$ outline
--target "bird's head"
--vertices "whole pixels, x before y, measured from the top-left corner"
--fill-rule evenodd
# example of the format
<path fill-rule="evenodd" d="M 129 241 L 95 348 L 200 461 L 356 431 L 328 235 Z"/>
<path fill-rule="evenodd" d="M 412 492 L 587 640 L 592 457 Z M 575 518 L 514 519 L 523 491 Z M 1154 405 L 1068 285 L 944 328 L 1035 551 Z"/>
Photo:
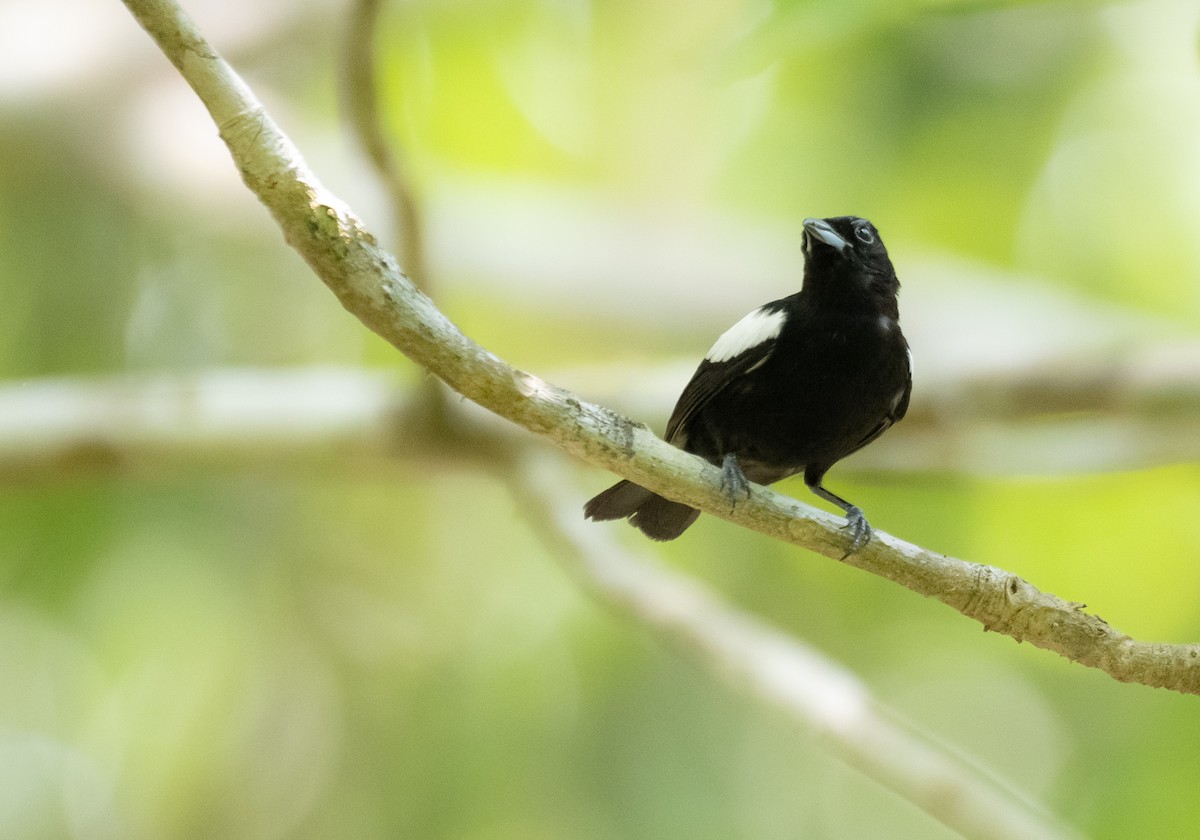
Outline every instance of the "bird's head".
<path fill-rule="evenodd" d="M 829 287 L 828 291 L 853 296 L 853 291 L 860 290 L 893 300 L 900 286 L 886 249 L 876 228 L 868 220 L 853 216 L 843 216 L 823 219 L 809 218 L 804 220 L 803 249 L 805 256 L 805 286 L 816 284 Z"/>

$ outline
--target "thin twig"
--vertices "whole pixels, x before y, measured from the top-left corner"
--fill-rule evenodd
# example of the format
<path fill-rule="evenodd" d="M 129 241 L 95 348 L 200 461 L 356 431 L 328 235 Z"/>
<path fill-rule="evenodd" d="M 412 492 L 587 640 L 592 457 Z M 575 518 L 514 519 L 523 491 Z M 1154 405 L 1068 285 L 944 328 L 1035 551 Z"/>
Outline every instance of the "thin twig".
<path fill-rule="evenodd" d="M 342 77 L 347 112 L 354 134 L 387 189 L 395 213 L 398 230 L 403 249 L 401 261 L 407 276 L 429 293 L 430 280 L 426 258 L 422 214 L 415 196 L 411 176 L 394 147 L 388 140 L 382 122 L 376 63 L 376 35 L 383 0 L 356 0 L 352 6 L 345 44 Z"/>

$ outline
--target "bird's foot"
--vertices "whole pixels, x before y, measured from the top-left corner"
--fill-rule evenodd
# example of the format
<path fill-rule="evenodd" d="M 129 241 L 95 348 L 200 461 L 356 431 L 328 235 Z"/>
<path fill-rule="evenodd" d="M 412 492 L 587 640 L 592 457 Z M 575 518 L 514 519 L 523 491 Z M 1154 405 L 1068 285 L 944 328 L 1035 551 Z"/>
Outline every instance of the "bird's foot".
<path fill-rule="evenodd" d="M 730 453 L 725 456 L 722 465 L 722 477 L 720 486 L 729 498 L 732 510 L 739 500 L 749 500 L 751 493 L 750 484 L 739 464 L 735 454 Z"/>
<path fill-rule="evenodd" d="M 842 529 L 848 531 L 851 539 L 850 546 L 845 555 L 840 559 L 845 559 L 859 550 L 869 542 L 872 536 L 872 530 L 861 509 L 851 504 L 846 511 L 846 523 Z"/>

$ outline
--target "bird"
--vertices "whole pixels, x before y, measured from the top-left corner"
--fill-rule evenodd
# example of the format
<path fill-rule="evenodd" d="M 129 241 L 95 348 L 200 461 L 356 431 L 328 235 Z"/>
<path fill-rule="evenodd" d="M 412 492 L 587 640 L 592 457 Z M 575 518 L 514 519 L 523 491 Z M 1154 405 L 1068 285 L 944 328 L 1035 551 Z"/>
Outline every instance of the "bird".
<path fill-rule="evenodd" d="M 899 281 L 880 234 L 871 221 L 855 216 L 805 219 L 802 224 L 803 276 L 799 292 L 754 309 L 717 338 L 682 392 L 666 425 L 665 441 L 722 468 L 721 486 L 733 505 L 750 497 L 750 481 L 765 486 L 801 472 L 809 491 L 844 511 L 849 541 L 848 557 L 870 541 L 873 531 L 861 509 L 824 487 L 824 476 L 835 463 L 877 439 L 907 413 L 912 388 L 911 352 L 899 325 Z M 585 503 L 585 518 L 596 521 L 626 519 L 648 537 L 658 541 L 674 540 L 696 521 L 700 511 L 624 479 Z"/>

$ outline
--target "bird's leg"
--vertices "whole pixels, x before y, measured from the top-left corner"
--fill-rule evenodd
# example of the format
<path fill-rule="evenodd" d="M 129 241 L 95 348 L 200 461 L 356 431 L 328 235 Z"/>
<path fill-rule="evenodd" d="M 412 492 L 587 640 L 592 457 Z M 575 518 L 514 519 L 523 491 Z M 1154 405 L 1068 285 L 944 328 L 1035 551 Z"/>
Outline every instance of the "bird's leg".
<path fill-rule="evenodd" d="M 729 497 L 731 504 L 731 510 L 735 507 L 740 497 L 744 500 L 749 499 L 751 494 L 750 485 L 737 459 L 736 453 L 726 453 L 722 463 L 722 471 L 721 488 Z"/>
<path fill-rule="evenodd" d="M 845 559 L 860 549 L 870 541 L 872 534 L 872 530 L 861 509 L 824 488 L 821 483 L 825 471 L 813 472 L 806 470 L 805 475 L 805 483 L 814 494 L 840 508 L 845 512 L 847 521 L 843 528 L 849 532 L 851 540 L 849 549 L 841 559 Z"/>

